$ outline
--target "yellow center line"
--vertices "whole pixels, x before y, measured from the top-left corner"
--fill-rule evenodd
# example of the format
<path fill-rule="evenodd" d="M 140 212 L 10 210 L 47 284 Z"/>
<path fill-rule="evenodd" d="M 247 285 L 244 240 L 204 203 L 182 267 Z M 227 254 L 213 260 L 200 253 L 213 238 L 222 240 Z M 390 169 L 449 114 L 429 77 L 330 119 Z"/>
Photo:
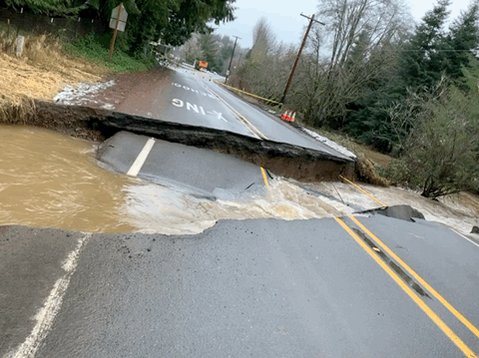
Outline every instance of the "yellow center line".
<path fill-rule="evenodd" d="M 454 332 L 414 291 L 379 257 L 351 228 L 347 226 L 343 220 L 339 218 L 335 218 L 336 222 L 346 231 L 367 254 L 391 277 L 394 281 L 413 301 L 436 325 L 464 354 L 467 358 L 477 358 L 477 356 Z"/>
<path fill-rule="evenodd" d="M 425 280 L 405 262 L 397 255 L 381 240 L 366 227 L 356 218 L 353 215 L 348 217 L 365 233 L 385 252 L 393 259 L 418 282 L 452 314 L 478 338 L 479 338 L 479 329 L 472 324 L 469 320 L 454 307 Z"/>
<path fill-rule="evenodd" d="M 218 94 L 206 87 L 204 88 L 215 96 L 221 101 L 237 116 L 238 116 L 243 123 L 253 134 L 257 136 L 261 139 L 268 139 L 265 135 L 250 122 L 234 108 L 225 100 L 218 95 Z M 269 189 L 269 182 L 267 173 L 265 169 L 261 166 L 260 168 L 265 186 Z"/>
<path fill-rule="evenodd" d="M 340 174 L 339 178 L 351 185 L 360 192 L 364 194 L 370 198 L 372 200 L 381 206 L 387 206 L 387 204 L 386 204 L 377 198 L 371 193 L 355 183 L 341 175 Z"/>
<path fill-rule="evenodd" d="M 269 182 L 266 170 L 262 167 L 260 167 L 263 179 L 265 185 L 269 190 Z"/>
<path fill-rule="evenodd" d="M 240 120 L 247 129 L 248 129 L 255 135 L 260 139 L 268 140 L 268 137 L 265 135 L 257 128 L 247 119 L 233 107 L 224 99 L 215 92 L 209 88 L 208 87 L 204 87 L 206 90 L 216 97 L 234 113 Z"/>

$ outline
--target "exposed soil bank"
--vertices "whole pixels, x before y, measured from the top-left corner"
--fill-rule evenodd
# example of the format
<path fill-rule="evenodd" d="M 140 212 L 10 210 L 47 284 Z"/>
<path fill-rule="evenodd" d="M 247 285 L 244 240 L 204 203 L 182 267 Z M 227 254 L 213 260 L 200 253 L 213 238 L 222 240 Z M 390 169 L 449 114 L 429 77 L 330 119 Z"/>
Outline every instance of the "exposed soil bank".
<path fill-rule="evenodd" d="M 150 136 L 168 141 L 209 149 L 229 154 L 267 168 L 277 175 L 289 177 L 304 181 L 336 180 L 340 174 L 351 178 L 354 174 L 354 161 L 334 157 L 327 154 L 289 144 L 257 139 L 230 132 L 209 128 L 185 125 L 182 124 L 150 119 L 138 116 L 87 107 L 61 105 L 43 101 L 33 101 L 34 105 L 30 114 L 8 120 L 8 124 L 23 124 L 52 129 L 68 135 L 98 141 L 104 140 L 121 130 Z"/>

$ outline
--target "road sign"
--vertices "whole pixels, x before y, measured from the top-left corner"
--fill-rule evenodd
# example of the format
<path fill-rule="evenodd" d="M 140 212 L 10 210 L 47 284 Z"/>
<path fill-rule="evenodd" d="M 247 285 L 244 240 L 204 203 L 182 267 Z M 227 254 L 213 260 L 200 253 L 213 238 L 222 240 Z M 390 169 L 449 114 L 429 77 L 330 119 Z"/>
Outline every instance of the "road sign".
<path fill-rule="evenodd" d="M 122 2 L 119 6 L 115 7 L 112 11 L 110 20 L 109 27 L 118 31 L 124 32 L 125 30 L 126 25 L 128 16 L 128 14 Z"/>
<path fill-rule="evenodd" d="M 112 39 L 110 45 L 109 56 L 110 61 L 114 51 L 116 39 L 118 31 L 124 32 L 125 30 L 128 14 L 122 2 L 119 6 L 115 7 L 112 11 L 109 27 L 113 29 L 113 34 Z"/>

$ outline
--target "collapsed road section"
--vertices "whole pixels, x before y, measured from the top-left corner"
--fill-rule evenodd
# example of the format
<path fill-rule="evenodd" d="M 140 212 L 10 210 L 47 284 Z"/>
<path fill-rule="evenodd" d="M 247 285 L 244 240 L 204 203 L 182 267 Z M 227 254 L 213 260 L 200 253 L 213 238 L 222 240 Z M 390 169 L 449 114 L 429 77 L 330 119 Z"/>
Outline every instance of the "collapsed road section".
<path fill-rule="evenodd" d="M 130 176 L 143 178 L 159 184 L 178 186 L 189 190 L 193 193 L 208 197 L 230 196 L 248 191 L 252 193 L 262 192 L 269 184 L 269 179 L 265 169 L 231 156 L 204 149 L 197 148 L 150 138 L 126 132 L 119 132 L 102 144 L 98 151 L 97 158 L 112 169 Z"/>
<path fill-rule="evenodd" d="M 166 141 L 176 143 L 208 149 L 234 156 L 271 170 L 274 174 L 307 181 L 334 180 L 340 175 L 350 177 L 354 176 L 355 160 L 338 152 L 334 154 L 301 146 L 264 139 L 260 139 L 214 128 L 195 126 L 180 123 L 161 121 L 134 115 L 86 107 L 60 105 L 41 101 L 36 101 L 32 115 L 22 118 L 14 119 L 9 123 L 26 124 L 53 129 L 74 136 L 100 141 L 111 137 L 121 131 L 127 131 L 152 137 Z"/>

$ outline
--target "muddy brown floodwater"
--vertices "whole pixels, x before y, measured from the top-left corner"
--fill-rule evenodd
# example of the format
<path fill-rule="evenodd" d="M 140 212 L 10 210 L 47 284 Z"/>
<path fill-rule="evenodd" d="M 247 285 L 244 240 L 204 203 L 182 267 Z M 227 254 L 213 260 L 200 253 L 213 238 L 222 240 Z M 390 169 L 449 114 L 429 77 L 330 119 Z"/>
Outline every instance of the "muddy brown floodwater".
<path fill-rule="evenodd" d="M 95 158 L 96 144 L 42 129 L 16 126 L 0 126 L 0 225 L 10 224 L 93 232 L 146 232 L 166 234 L 196 234 L 212 226 L 219 220 L 273 218 L 288 220 L 334 217 L 378 206 L 374 202 L 348 185 L 341 183 L 319 183 L 306 185 L 285 179 L 277 178 L 271 182 L 269 191 L 265 195 L 232 197 L 225 200 L 211 200 L 192 196 L 180 188 L 161 186 L 111 172 L 99 166 Z M 365 187 L 388 205 L 409 204 L 425 214 L 426 219 L 445 223 L 466 235 L 477 222 L 479 203 L 479 197 L 468 194 L 443 199 L 444 202 L 436 202 L 420 197 L 417 193 L 397 188 Z"/>
<path fill-rule="evenodd" d="M 0 224 L 19 224 L 40 227 L 51 227 L 85 231 L 109 231 L 118 232 L 136 230 L 135 226 L 128 223 L 122 216 L 125 199 L 124 188 L 132 183 L 130 179 L 104 170 L 97 165 L 94 158 L 95 147 L 92 143 L 63 136 L 51 131 L 35 128 L 12 126 L 0 126 Z"/>
<path fill-rule="evenodd" d="M 170 234 L 194 234 L 202 231 L 221 219 L 273 218 L 290 219 L 304 219 L 337 215 L 338 211 L 326 203 L 311 196 L 295 185 L 282 181 L 272 182 L 272 189 L 266 196 L 258 197 L 235 198 L 228 201 L 203 199 L 189 195 L 178 188 L 164 187 L 110 172 L 100 167 L 95 158 L 96 144 L 66 136 L 51 131 L 37 128 L 14 126 L 0 126 L 0 225 L 15 224 L 39 227 L 49 227 L 92 232 L 126 232 L 137 231 Z"/>

